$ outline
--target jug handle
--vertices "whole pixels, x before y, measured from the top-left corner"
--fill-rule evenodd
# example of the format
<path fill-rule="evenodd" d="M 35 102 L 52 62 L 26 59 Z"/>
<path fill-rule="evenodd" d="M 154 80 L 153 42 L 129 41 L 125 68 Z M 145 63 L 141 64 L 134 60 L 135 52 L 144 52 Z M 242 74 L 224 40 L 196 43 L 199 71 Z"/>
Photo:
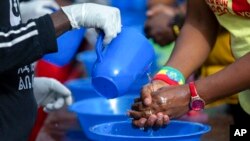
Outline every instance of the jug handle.
<path fill-rule="evenodd" d="M 100 62 L 101 62 L 103 57 L 102 52 L 102 51 L 104 47 L 103 46 L 104 32 L 102 31 L 101 30 L 98 36 L 96 44 L 95 49 L 97 56 L 97 61 Z"/>

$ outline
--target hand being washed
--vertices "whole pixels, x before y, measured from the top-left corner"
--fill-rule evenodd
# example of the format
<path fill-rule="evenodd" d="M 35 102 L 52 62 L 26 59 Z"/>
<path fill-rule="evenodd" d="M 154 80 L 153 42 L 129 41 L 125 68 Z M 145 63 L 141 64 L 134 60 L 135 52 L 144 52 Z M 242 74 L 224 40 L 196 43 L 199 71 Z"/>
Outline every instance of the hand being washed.
<path fill-rule="evenodd" d="M 131 111 L 128 112 L 129 116 L 133 118 L 133 123 L 135 126 L 142 127 L 154 127 L 152 126 L 160 127 L 166 125 L 169 121 L 170 119 L 177 118 L 183 115 L 189 111 L 190 95 L 189 89 L 188 85 L 182 85 L 180 86 L 170 86 L 172 87 L 165 86 L 153 92 L 149 95 L 146 91 L 142 91 L 140 99 L 136 99 L 135 103 L 131 106 Z"/>

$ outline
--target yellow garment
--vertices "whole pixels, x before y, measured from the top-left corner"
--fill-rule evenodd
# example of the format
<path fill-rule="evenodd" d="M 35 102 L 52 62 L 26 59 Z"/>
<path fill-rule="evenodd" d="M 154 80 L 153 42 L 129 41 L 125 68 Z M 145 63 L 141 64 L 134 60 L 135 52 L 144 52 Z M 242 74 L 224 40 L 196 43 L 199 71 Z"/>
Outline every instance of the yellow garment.
<path fill-rule="evenodd" d="M 220 24 L 230 32 L 231 40 L 231 47 L 233 54 L 235 57 L 237 59 L 243 56 L 249 52 L 250 52 L 250 26 L 249 28 L 250 22 L 250 0 L 206 0 L 207 3 L 216 16 Z M 239 101 L 241 105 L 241 106 L 246 112 L 250 114 L 250 101 L 245 100 L 247 99 L 250 100 L 250 90 L 246 90 L 246 91 L 239 93 Z"/>
<path fill-rule="evenodd" d="M 235 57 L 237 59 L 241 57 L 247 53 L 250 52 L 250 27 L 249 29 L 250 21 L 250 1 L 248 0 L 206 0 L 207 3 L 210 7 L 216 16 L 219 22 L 223 27 L 229 31 L 231 38 L 231 46 L 233 54 Z"/>
<path fill-rule="evenodd" d="M 202 67 L 201 70 L 201 77 L 206 77 L 219 71 L 222 70 L 222 69 L 235 61 L 234 57 L 232 55 L 230 48 L 229 39 L 230 41 L 230 36 L 228 32 L 221 32 L 218 36 L 215 44 L 213 49 L 209 55 L 208 59 L 206 61 Z M 209 107 L 218 106 L 218 105 L 226 103 L 229 104 L 237 104 L 238 102 L 238 100 L 237 95 L 233 95 L 233 96 L 222 99 L 208 105 L 206 106 Z"/>
<path fill-rule="evenodd" d="M 250 97 L 249 93 L 250 95 L 250 90 L 246 90 L 239 93 L 239 102 L 244 111 L 248 113 L 250 116 L 250 103 L 249 105 L 250 101 Z"/>

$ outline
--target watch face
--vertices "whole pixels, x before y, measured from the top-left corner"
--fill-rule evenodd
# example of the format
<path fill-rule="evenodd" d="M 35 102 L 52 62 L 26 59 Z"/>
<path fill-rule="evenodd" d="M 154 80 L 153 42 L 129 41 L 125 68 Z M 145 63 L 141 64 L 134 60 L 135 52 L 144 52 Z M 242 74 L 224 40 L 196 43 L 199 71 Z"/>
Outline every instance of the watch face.
<path fill-rule="evenodd" d="M 191 106 L 192 110 L 198 111 L 204 109 L 205 105 L 204 101 L 201 99 L 195 99 L 195 100 L 191 102 Z"/>

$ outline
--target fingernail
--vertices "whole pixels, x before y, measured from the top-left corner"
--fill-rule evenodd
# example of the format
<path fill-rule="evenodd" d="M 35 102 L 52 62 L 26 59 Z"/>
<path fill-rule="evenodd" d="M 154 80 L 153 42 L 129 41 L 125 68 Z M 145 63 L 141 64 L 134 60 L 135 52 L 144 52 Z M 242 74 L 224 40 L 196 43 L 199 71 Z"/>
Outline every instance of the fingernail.
<path fill-rule="evenodd" d="M 152 15 L 152 11 L 147 11 L 146 14 L 148 16 Z"/>
<path fill-rule="evenodd" d="M 145 99 L 145 104 L 148 104 L 146 105 L 150 104 L 150 99 L 148 98 Z"/>
<path fill-rule="evenodd" d="M 144 125 L 146 121 L 146 119 L 143 119 L 139 122 L 143 125 Z"/>
<path fill-rule="evenodd" d="M 157 121 L 158 120 L 162 120 L 163 119 L 163 115 L 158 115 Z"/>
<path fill-rule="evenodd" d="M 167 120 L 169 120 L 169 117 L 166 115 L 164 115 L 163 118 Z"/>

